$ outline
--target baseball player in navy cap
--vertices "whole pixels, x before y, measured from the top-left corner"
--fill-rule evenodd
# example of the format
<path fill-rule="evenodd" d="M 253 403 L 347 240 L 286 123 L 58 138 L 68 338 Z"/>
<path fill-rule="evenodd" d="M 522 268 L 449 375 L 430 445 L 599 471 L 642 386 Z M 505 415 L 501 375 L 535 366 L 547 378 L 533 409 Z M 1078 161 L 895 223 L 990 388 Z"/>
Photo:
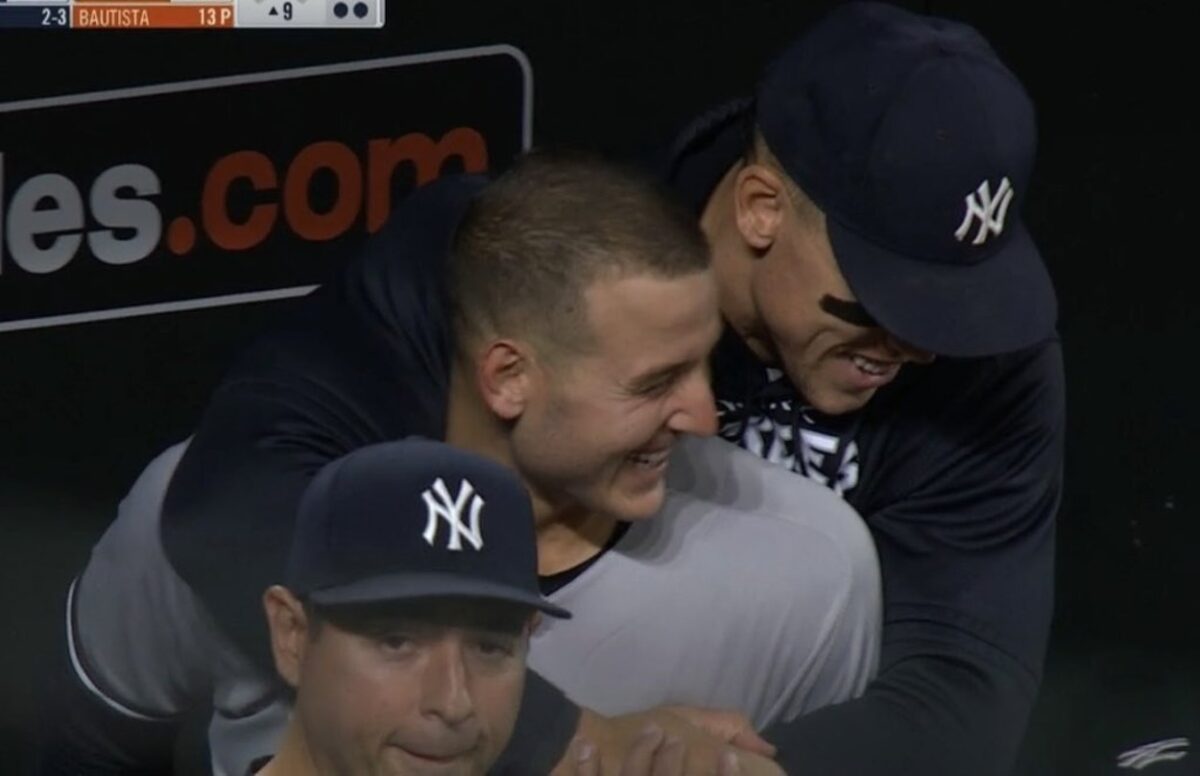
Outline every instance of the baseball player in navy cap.
<path fill-rule="evenodd" d="M 529 497 L 514 472 L 490 460 L 436 442 L 416 439 L 368 446 L 335 460 L 320 471 L 302 497 L 284 585 L 272 585 L 263 596 L 277 671 L 295 691 L 293 711 L 279 749 L 259 775 L 484 774 L 506 745 L 514 726 L 523 689 L 529 637 L 538 612 L 565 619 L 570 614 L 543 598 L 538 588 L 533 514 Z"/>
<path fill-rule="evenodd" d="M 788 772 L 854 774 L 1000 774 L 1010 768 L 1038 687 L 1051 619 L 1055 515 L 1060 499 L 1064 420 L 1064 379 L 1052 281 L 1020 214 L 1029 193 L 1036 146 L 1035 108 L 1019 81 L 977 30 L 965 24 L 871 1 L 840 4 L 773 60 L 750 98 L 722 106 L 699 119 L 677 140 L 665 175 L 691 203 L 712 246 L 726 330 L 713 358 L 713 376 L 723 438 L 833 489 L 863 514 L 879 550 L 885 605 L 880 674 L 862 697 L 767 731 Z"/>

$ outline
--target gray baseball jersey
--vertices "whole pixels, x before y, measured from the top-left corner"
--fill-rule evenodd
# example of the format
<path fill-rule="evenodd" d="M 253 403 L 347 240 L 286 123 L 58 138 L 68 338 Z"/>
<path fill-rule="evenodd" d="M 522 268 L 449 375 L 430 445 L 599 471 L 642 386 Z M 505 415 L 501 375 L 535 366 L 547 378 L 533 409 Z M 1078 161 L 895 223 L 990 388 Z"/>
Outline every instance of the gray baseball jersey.
<path fill-rule="evenodd" d="M 570 622 L 544 622 L 532 640 L 529 664 L 577 702 L 606 714 L 664 704 L 688 704 L 741 710 L 760 728 L 860 694 L 875 672 L 879 646 L 881 595 L 878 565 L 870 535 L 856 513 L 830 491 L 717 439 L 688 439 L 675 454 L 668 477 L 668 496 L 661 515 L 633 525 L 615 546 L 550 598 L 576 613 Z M 113 710 L 135 718 L 164 719 L 209 702 L 214 707 L 209 733 L 214 769 L 219 776 L 242 776 L 253 759 L 274 751 L 289 710 L 276 678 L 264 675 L 227 640 L 164 555 L 158 534 L 163 495 L 186 442 L 166 450 L 148 466 L 121 504 L 117 518 L 93 550 L 89 564 L 70 590 L 67 615 L 72 665 L 82 683 Z"/>

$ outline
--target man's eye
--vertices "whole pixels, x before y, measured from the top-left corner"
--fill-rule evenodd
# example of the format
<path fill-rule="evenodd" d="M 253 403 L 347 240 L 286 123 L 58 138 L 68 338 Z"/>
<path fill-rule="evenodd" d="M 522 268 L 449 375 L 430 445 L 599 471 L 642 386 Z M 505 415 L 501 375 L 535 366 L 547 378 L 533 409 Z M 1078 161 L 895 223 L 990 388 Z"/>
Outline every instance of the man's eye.
<path fill-rule="evenodd" d="M 400 634 L 387 634 L 379 638 L 379 643 L 388 651 L 396 652 L 405 650 L 413 645 L 413 639 L 409 636 L 405 634 Z"/>
<path fill-rule="evenodd" d="M 479 652 L 486 657 L 497 658 L 512 657 L 515 653 L 515 645 L 503 639 L 492 639 L 481 639 L 477 641 L 476 647 Z"/>
<path fill-rule="evenodd" d="M 639 389 L 638 394 L 645 396 L 660 396 L 668 392 L 674 383 L 674 378 L 667 378 L 652 383 Z"/>

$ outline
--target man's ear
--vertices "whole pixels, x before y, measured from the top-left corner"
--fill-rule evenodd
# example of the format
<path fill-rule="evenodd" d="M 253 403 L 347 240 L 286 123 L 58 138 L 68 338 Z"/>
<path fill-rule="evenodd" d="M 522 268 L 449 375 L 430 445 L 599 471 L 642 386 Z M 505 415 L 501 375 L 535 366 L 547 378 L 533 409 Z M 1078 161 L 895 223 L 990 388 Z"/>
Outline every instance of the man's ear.
<path fill-rule="evenodd" d="M 532 350 L 528 343 L 511 339 L 496 339 L 486 345 L 478 358 L 476 372 L 478 387 L 483 401 L 496 416 L 505 421 L 515 420 L 524 412 L 532 385 L 534 364 Z"/>
<path fill-rule="evenodd" d="M 520 635 L 521 642 L 527 655 L 533 636 L 537 632 L 543 621 L 543 614 L 539 611 L 534 610 L 525 621 L 523 630 Z"/>
<path fill-rule="evenodd" d="M 776 170 L 763 164 L 751 163 L 743 167 L 737 174 L 734 187 L 736 224 L 745 242 L 755 251 L 764 252 L 772 246 L 779 232 L 788 202 L 784 180 Z"/>
<path fill-rule="evenodd" d="M 263 603 L 269 628 L 273 655 L 277 671 L 286 682 L 294 688 L 298 686 L 305 654 L 308 647 L 310 625 L 302 604 L 292 593 L 282 586 L 273 585 L 263 594 Z"/>

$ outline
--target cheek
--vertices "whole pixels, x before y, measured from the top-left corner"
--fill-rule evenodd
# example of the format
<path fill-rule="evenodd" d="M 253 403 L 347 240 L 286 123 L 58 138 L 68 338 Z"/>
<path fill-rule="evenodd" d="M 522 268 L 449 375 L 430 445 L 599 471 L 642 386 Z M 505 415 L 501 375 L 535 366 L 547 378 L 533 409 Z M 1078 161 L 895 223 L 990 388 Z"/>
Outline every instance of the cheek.
<path fill-rule="evenodd" d="M 665 400 L 639 400 L 620 401 L 608 406 L 597 406 L 588 429 L 582 430 L 578 438 L 596 465 L 602 465 L 606 470 L 619 468 L 624 465 L 629 455 L 655 441 L 661 442 L 661 433 L 666 426 L 668 418 L 665 408 Z"/>
<path fill-rule="evenodd" d="M 484 724 L 488 728 L 491 755 L 496 756 L 503 750 L 515 727 L 524 686 L 525 669 L 523 661 L 519 666 L 508 672 L 502 677 L 490 677 L 477 685 L 474 696 Z"/>
<path fill-rule="evenodd" d="M 582 471 L 591 469 L 616 454 L 624 455 L 631 449 L 641 445 L 655 430 L 658 414 L 652 405 L 645 403 L 634 405 L 621 402 L 587 401 L 575 399 L 555 402 L 532 414 L 519 436 L 514 435 L 514 443 L 520 445 L 527 460 L 539 462 L 547 468 L 568 471 Z"/>
<path fill-rule="evenodd" d="M 515 457 L 527 473 L 534 474 L 561 466 L 567 466 L 579 456 L 573 450 L 573 441 L 587 431 L 580 428 L 580 421 L 570 407 L 562 402 L 556 400 L 540 402 L 529 406 L 513 428 L 510 440 Z"/>
<path fill-rule="evenodd" d="M 774 347 L 785 359 L 794 358 L 806 351 L 821 332 L 804 310 L 808 300 L 790 295 L 781 288 L 763 289 L 758 298 L 758 306 L 764 326 Z"/>
<path fill-rule="evenodd" d="M 616 395 L 611 377 L 591 375 L 590 379 L 558 384 L 555 391 L 546 393 L 521 417 L 510 438 L 514 461 L 527 479 L 542 489 L 565 493 L 594 508 L 610 508 L 610 489 L 615 479 L 621 477 L 630 454 L 656 440 L 667 424 L 666 400 L 636 399 Z"/>
<path fill-rule="evenodd" d="M 795 365 L 803 364 L 810 368 L 834 350 L 854 340 L 861 332 L 856 329 L 849 329 L 820 310 L 819 300 L 824 293 L 821 279 L 804 277 L 803 273 L 774 270 L 761 273 L 761 281 L 755 285 L 756 301 L 765 326 L 782 359 Z"/>
<path fill-rule="evenodd" d="M 810 295 L 813 290 L 810 285 L 799 281 L 798 273 L 781 268 L 782 260 L 770 257 L 761 260 L 765 263 L 755 275 L 753 290 L 756 305 L 763 317 L 779 326 L 793 327 L 803 316 L 803 311 L 810 308 L 813 303 Z"/>
<path fill-rule="evenodd" d="M 394 689 L 404 685 L 360 650 L 340 650 L 337 655 L 319 655 L 307 666 L 297 703 L 319 735 L 326 735 L 342 739 L 358 739 L 370 748 L 376 739 L 384 738 L 404 712 L 405 694 Z"/>

